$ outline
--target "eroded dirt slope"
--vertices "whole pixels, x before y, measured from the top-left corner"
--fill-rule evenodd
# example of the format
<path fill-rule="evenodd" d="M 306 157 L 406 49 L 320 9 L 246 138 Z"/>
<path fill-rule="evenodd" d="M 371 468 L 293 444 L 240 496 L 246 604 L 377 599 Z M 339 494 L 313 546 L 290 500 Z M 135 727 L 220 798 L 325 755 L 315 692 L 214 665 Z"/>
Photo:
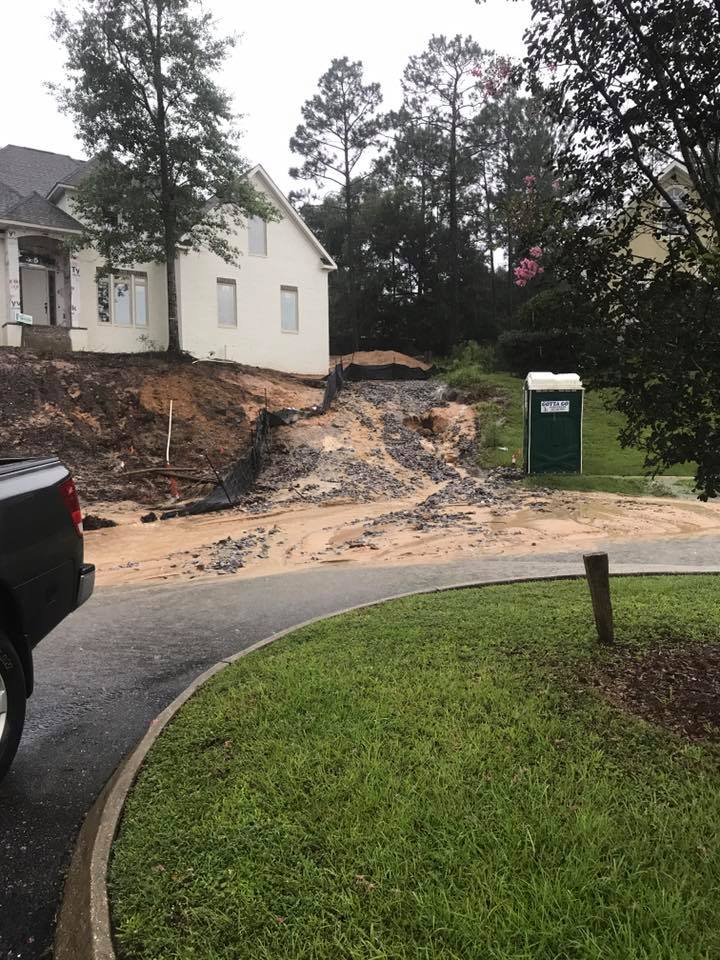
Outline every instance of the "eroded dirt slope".
<path fill-rule="evenodd" d="M 320 401 L 322 392 L 298 378 L 267 371 L 209 362 L 170 361 L 165 355 L 77 354 L 67 358 L 50 359 L 0 348 L 0 456 L 59 455 L 75 474 L 84 503 L 129 500 L 152 506 L 168 500 L 169 483 L 166 477 L 147 471 L 164 465 L 170 398 L 174 401 L 171 461 L 185 479 L 180 481 L 181 493 L 188 497 L 203 493 L 212 477 L 204 451 L 219 468 L 226 468 L 247 445 L 251 424 L 266 400 L 271 408 L 310 406 Z"/>
<path fill-rule="evenodd" d="M 720 531 L 720 507 L 695 502 L 525 490 L 507 471 L 481 475 L 473 466 L 474 408 L 443 400 L 443 387 L 436 382 L 351 383 L 327 414 L 274 430 L 272 458 L 256 486 L 236 508 L 223 513 L 144 524 L 131 512 L 113 514 L 122 526 L 88 535 L 88 557 L 99 565 L 99 583 L 129 583 L 233 575 L 256 576 L 323 564 L 382 564 L 439 562 L 477 554 L 531 553 L 599 546 L 606 539 L 673 537 Z"/>

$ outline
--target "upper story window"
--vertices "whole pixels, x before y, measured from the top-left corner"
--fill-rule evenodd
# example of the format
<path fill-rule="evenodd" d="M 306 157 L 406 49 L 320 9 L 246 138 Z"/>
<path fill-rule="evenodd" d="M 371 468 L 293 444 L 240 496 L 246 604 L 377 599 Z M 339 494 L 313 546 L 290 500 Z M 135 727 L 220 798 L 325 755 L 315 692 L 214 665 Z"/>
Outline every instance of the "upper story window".
<path fill-rule="evenodd" d="M 146 328 L 148 324 L 147 274 L 133 271 L 125 271 L 111 274 L 98 272 L 96 279 L 97 287 L 98 321 L 118 326 Z"/>
<path fill-rule="evenodd" d="M 267 223 L 262 218 L 254 216 L 248 219 L 248 244 L 249 254 L 255 256 L 267 256 Z"/>
<path fill-rule="evenodd" d="M 688 191 L 679 184 L 671 184 L 664 189 L 675 205 L 673 207 L 663 196 L 660 207 L 659 225 L 664 232 L 671 234 L 682 234 L 686 232 L 686 227 L 680 211 L 688 211 Z"/>
<path fill-rule="evenodd" d="M 687 191 L 682 187 L 678 185 L 672 185 L 665 189 L 668 195 L 679 208 L 685 210 L 687 207 Z"/>
<path fill-rule="evenodd" d="M 237 290 L 235 281 L 227 279 L 218 278 L 216 283 L 217 289 L 218 326 L 222 327 L 237 327 Z"/>

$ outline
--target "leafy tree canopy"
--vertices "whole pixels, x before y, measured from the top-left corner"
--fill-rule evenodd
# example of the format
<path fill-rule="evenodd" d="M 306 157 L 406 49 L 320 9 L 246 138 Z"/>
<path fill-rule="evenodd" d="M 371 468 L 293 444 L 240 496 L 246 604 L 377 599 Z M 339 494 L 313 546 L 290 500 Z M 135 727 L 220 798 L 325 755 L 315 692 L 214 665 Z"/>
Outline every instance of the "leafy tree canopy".
<path fill-rule="evenodd" d="M 82 243 L 96 247 L 112 265 L 151 261 L 165 262 L 168 276 L 169 350 L 179 350 L 175 263 L 178 248 L 209 248 L 230 263 L 239 256 L 231 241 L 231 228 L 250 214 L 275 219 L 275 208 L 246 180 L 247 165 L 237 150 L 238 137 L 229 98 L 213 79 L 233 44 L 233 38 L 217 36 L 212 18 L 196 0 L 85 0 L 75 20 L 59 9 L 54 15 L 55 36 L 65 45 L 67 81 L 53 87 L 62 108 L 72 117 L 85 150 L 94 158 L 89 175 L 81 182 L 74 200 L 76 213 L 86 228 Z"/>
<path fill-rule="evenodd" d="M 720 488 L 720 378 L 716 316 L 720 278 L 720 3 L 706 0 L 533 0 L 525 75 L 562 131 L 557 158 L 559 173 L 572 186 L 578 229 L 564 237 L 556 268 L 594 307 L 587 339 L 589 360 L 595 383 L 617 385 L 616 404 L 629 418 L 624 440 L 645 446 L 651 470 L 692 461 L 698 464 L 697 481 L 701 497 L 715 496 Z"/>

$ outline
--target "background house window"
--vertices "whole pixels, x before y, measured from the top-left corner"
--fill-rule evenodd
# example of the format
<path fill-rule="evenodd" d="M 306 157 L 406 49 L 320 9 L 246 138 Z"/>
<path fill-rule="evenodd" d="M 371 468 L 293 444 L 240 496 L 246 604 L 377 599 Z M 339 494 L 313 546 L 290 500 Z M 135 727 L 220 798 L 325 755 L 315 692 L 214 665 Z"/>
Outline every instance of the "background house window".
<path fill-rule="evenodd" d="M 672 184 L 666 187 L 666 192 L 676 206 L 672 207 L 663 197 L 660 204 L 661 214 L 659 220 L 660 227 L 670 234 L 681 234 L 686 232 L 686 226 L 679 211 L 688 211 L 688 191 L 678 184 Z"/>
<path fill-rule="evenodd" d="M 299 314 L 298 291 L 297 287 L 289 287 L 283 286 L 281 289 L 281 330 L 284 332 L 298 332 L 299 328 Z"/>
<path fill-rule="evenodd" d="M 124 327 L 135 326 L 143 328 L 148 326 L 147 279 L 146 273 L 126 272 L 114 274 L 105 274 L 98 272 L 96 279 L 97 289 L 98 319 L 99 323 L 110 323 Z"/>
<path fill-rule="evenodd" d="M 249 254 L 256 256 L 267 256 L 267 223 L 262 218 L 254 216 L 248 220 Z"/>
<path fill-rule="evenodd" d="M 672 185 L 666 189 L 666 192 L 677 206 L 683 210 L 687 208 L 687 191 L 682 187 L 678 185 Z"/>
<path fill-rule="evenodd" d="M 237 327 L 237 307 L 236 284 L 234 280 L 229 280 L 217 278 L 217 293 L 218 325 L 221 327 Z"/>

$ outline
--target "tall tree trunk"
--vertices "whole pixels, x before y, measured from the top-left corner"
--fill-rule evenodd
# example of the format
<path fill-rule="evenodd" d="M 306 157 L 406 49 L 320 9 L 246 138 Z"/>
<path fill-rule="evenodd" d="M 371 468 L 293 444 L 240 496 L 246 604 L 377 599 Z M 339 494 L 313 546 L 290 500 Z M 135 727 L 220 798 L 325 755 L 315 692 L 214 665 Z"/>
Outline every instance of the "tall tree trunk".
<path fill-rule="evenodd" d="M 450 133 L 450 146 L 448 172 L 449 186 L 450 290 L 450 306 L 451 314 L 448 325 L 448 347 L 452 347 L 457 342 L 459 325 L 459 254 L 457 188 L 457 143 L 458 125 L 457 102 L 457 80 L 452 107 L 452 117 Z"/>
<path fill-rule="evenodd" d="M 181 350 L 179 328 L 177 286 L 176 265 L 176 250 L 174 245 L 166 249 L 166 275 L 168 318 L 168 343 L 167 352 L 173 354 L 180 354 Z"/>
<path fill-rule="evenodd" d="M 155 124 L 159 150 L 160 174 L 160 200 L 164 234 L 164 248 L 166 267 L 168 321 L 168 353 L 178 355 L 181 351 L 177 304 L 176 257 L 177 223 L 174 186 L 171 175 L 167 138 L 167 127 L 162 62 L 162 6 L 157 7 L 154 35 L 150 25 L 150 12 L 147 2 L 144 3 L 145 13 L 151 39 L 153 60 L 153 84 L 156 96 L 156 117 Z"/>
<path fill-rule="evenodd" d="M 358 350 L 360 345 L 359 338 L 358 297 L 356 259 L 355 254 L 352 196 L 352 174 L 350 166 L 349 151 L 350 134 L 347 113 L 344 117 L 344 180 L 345 220 L 348 281 L 348 307 L 352 331 L 354 350 Z"/>
<path fill-rule="evenodd" d="M 352 188 L 350 175 L 346 174 L 345 205 L 346 253 L 348 285 L 348 309 L 352 332 L 354 351 L 359 349 L 358 311 L 357 302 L 357 282 L 353 231 Z"/>
<path fill-rule="evenodd" d="M 507 276 L 508 298 L 508 316 L 511 328 L 514 310 L 514 299 L 513 297 L 514 291 L 513 259 L 514 255 L 512 229 L 510 218 L 508 218 L 507 225 L 507 257 L 508 263 Z"/>
<path fill-rule="evenodd" d="M 508 309 L 509 325 L 512 329 L 512 323 L 514 311 L 514 281 L 513 268 L 514 250 L 511 205 L 508 203 L 506 224 L 507 236 L 507 275 Z M 510 118 L 507 116 L 505 130 L 505 177 L 508 195 L 511 195 L 514 170 L 512 164 L 512 148 L 510 126 Z"/>
<path fill-rule="evenodd" d="M 485 206 L 486 230 L 486 241 L 488 246 L 491 292 L 491 314 L 494 328 L 493 336 L 497 329 L 497 296 L 495 266 L 494 233 L 491 199 L 487 176 L 487 168 L 484 156 L 482 163 L 483 191 Z"/>
<path fill-rule="evenodd" d="M 421 187 L 420 210 L 421 225 L 420 244 L 418 271 L 418 296 L 421 300 L 425 296 L 426 278 L 427 240 L 427 216 L 426 187 L 425 172 L 423 171 L 421 175 Z"/>

